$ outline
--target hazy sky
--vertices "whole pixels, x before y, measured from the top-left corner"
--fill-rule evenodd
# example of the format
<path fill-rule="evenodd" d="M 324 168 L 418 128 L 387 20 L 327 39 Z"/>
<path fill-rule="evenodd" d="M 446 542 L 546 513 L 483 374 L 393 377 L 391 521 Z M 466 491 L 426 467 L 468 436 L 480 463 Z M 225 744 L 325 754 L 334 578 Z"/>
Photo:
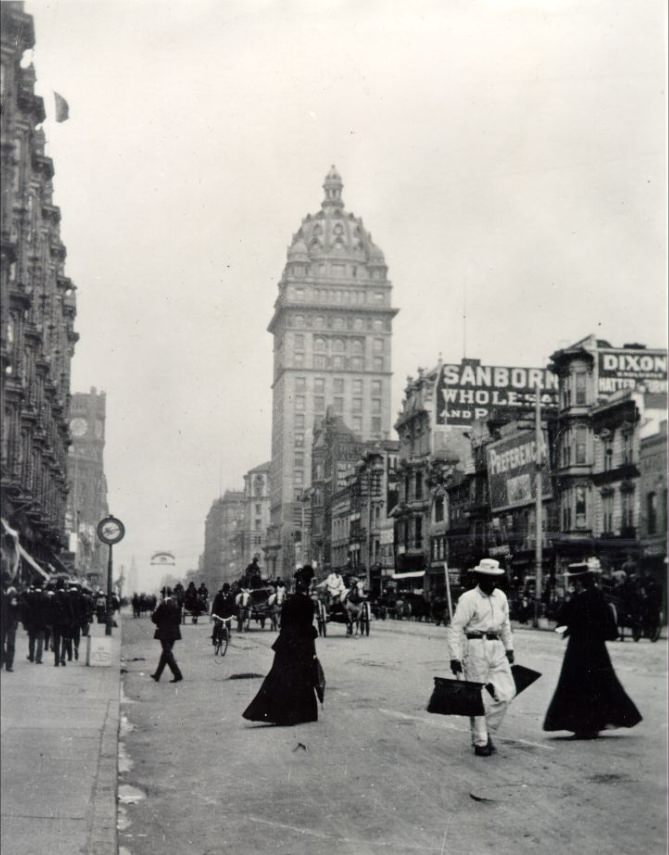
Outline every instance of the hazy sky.
<path fill-rule="evenodd" d="M 541 366 L 556 348 L 594 332 L 618 345 L 631 341 L 666 345 L 666 4 L 661 0 L 525 0 L 436 0 L 432 2 L 253 2 L 249 0 L 93 2 L 33 0 L 25 8 L 35 17 L 37 86 L 53 116 L 52 88 L 69 100 L 71 120 L 44 123 L 55 164 L 55 201 L 63 208 L 62 234 L 68 249 L 67 271 L 78 286 L 78 346 L 73 364 L 73 390 L 104 389 L 109 403 L 106 461 L 111 511 L 126 521 L 128 535 L 117 551 L 118 561 L 144 568 L 153 550 L 174 549 L 180 572 L 195 566 L 204 544 L 204 517 L 220 488 L 239 488 L 244 471 L 270 458 L 272 337 L 266 331 L 289 244 L 305 213 L 319 210 L 324 176 L 333 163 L 343 176 L 346 208 L 361 217 L 386 256 L 398 314 L 393 335 L 394 412 L 398 411 L 407 374 L 463 355 L 463 291 L 467 292 L 466 354 L 492 364 Z"/>

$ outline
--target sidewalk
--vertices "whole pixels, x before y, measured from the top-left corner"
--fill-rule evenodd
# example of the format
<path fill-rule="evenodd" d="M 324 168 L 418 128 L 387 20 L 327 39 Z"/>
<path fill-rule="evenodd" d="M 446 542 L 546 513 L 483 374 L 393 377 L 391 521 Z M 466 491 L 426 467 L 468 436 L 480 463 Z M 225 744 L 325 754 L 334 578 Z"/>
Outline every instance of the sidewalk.
<path fill-rule="evenodd" d="M 13 673 L 1 672 L 0 730 L 1 734 L 1 827 L 0 852 L 14 855 L 117 855 L 117 787 L 121 625 L 114 629 L 111 667 L 89 667 L 85 666 L 86 644 L 82 638 L 79 660 L 54 668 L 52 652 L 40 666 L 27 661 L 27 634 L 19 628 Z M 91 625 L 92 635 L 104 635 L 104 625 Z"/>

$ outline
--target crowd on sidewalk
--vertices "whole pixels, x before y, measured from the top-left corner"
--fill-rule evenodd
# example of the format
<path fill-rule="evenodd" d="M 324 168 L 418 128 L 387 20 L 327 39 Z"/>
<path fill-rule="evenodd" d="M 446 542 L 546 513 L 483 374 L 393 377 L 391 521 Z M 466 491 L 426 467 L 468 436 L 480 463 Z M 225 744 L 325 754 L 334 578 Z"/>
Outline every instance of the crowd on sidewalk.
<path fill-rule="evenodd" d="M 28 663 L 43 664 L 52 652 L 54 667 L 65 667 L 67 663 L 79 659 L 81 637 L 88 636 L 91 622 L 96 618 L 100 624 L 106 621 L 107 602 L 102 592 L 93 592 L 78 581 L 61 577 L 44 583 L 41 579 L 35 579 L 21 590 L 13 583 L 4 583 L 0 598 L 0 632 L 1 636 L 0 667 L 9 672 L 14 671 L 15 661 L 16 637 L 21 624 L 28 636 Z M 118 600 L 112 603 L 114 610 L 118 608 Z"/>

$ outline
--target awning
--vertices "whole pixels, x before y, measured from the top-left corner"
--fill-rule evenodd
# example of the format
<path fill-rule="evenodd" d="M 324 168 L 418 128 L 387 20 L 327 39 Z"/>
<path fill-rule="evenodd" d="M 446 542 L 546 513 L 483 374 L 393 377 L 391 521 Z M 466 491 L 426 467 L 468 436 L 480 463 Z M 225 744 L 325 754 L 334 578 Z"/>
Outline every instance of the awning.
<path fill-rule="evenodd" d="M 401 573 L 396 573 L 392 575 L 392 579 L 394 580 L 415 579 L 422 578 L 426 575 L 424 570 L 422 571 L 413 571 Z"/>
<path fill-rule="evenodd" d="M 50 578 L 49 574 L 40 567 L 37 563 L 22 546 L 18 544 L 19 553 L 24 560 L 35 570 L 41 575 L 43 579 L 47 580 Z"/>

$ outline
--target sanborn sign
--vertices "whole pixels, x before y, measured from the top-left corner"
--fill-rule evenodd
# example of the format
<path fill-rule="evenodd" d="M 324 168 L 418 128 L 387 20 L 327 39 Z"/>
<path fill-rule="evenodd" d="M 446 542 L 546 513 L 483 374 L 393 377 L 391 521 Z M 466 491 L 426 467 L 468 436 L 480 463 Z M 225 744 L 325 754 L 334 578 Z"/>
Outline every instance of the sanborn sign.
<path fill-rule="evenodd" d="M 468 425 L 477 419 L 487 419 L 495 411 L 506 410 L 511 415 L 520 415 L 520 411 L 532 408 L 535 403 L 535 390 L 537 383 L 541 390 L 541 407 L 555 406 L 557 402 L 558 378 L 546 369 L 481 365 L 479 360 L 463 359 L 461 364 L 443 364 L 437 385 L 437 424 Z"/>

